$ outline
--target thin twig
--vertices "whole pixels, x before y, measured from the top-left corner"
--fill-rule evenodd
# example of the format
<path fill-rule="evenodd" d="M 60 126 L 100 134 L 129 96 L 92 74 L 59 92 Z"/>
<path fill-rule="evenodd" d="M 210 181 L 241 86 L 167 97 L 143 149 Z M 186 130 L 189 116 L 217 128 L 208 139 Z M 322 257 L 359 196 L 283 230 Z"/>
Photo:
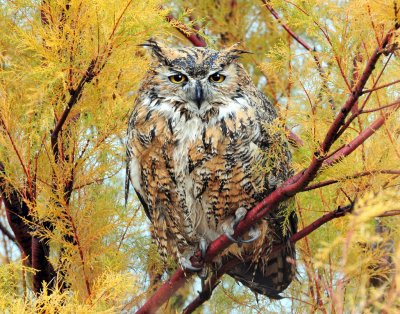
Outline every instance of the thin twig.
<path fill-rule="evenodd" d="M 0 114 L 0 126 L 5 130 L 13 148 L 13 149 L 15 152 L 19 161 L 25 175 L 28 180 L 29 178 L 29 172 L 24 163 L 22 159 L 22 157 L 17 148 L 9 130 L 7 126 L 6 125 L 5 121 L 3 118 L 2 114 Z"/>
<path fill-rule="evenodd" d="M 303 189 L 303 192 L 312 190 L 331 185 L 337 183 L 341 181 L 358 178 L 371 175 L 380 174 L 395 174 L 400 175 L 400 170 L 370 170 L 372 171 L 368 171 L 359 173 L 349 176 L 347 176 L 341 179 L 334 179 L 316 183 L 308 186 Z"/>
<path fill-rule="evenodd" d="M 382 214 L 376 217 L 384 217 L 399 216 L 400 214 L 400 210 L 389 210 L 391 211 L 387 211 Z"/>
<path fill-rule="evenodd" d="M 268 2 L 267 0 L 262 0 L 262 1 L 265 6 L 275 18 L 282 27 L 283 28 L 285 29 L 288 34 L 302 46 L 307 50 L 310 52 L 313 52 L 313 50 L 309 44 L 308 44 L 296 34 L 284 23 L 282 21 L 278 14 Z"/>
<path fill-rule="evenodd" d="M 282 21 L 278 14 L 268 2 L 267 0 L 262 0 L 262 1 L 265 6 L 275 18 L 285 31 L 295 40 L 308 51 L 311 53 L 314 60 L 317 66 L 319 72 L 324 81 L 326 80 L 326 75 L 322 67 L 321 63 L 319 59 L 315 53 L 315 50 L 307 43 L 302 39 L 289 27 L 284 23 Z"/>
<path fill-rule="evenodd" d="M 389 107 L 398 106 L 400 105 L 400 99 L 396 101 L 387 105 L 381 106 L 376 108 L 365 110 L 361 110 L 360 112 L 361 114 L 374 112 L 389 108 Z M 396 110 L 396 108 L 393 109 Z"/>
<path fill-rule="evenodd" d="M 342 158 L 347 156 L 354 151 L 357 147 L 363 143 L 379 129 L 394 110 L 386 112 L 372 123 L 365 129 L 354 139 L 350 143 L 346 144 L 343 148 L 329 158 L 324 161 L 327 166 L 333 164 Z M 400 107 L 398 106 L 395 108 L 397 109 Z"/>
<path fill-rule="evenodd" d="M 380 86 L 369 89 L 364 90 L 363 93 L 364 94 L 373 92 L 381 89 L 384 88 L 394 85 L 400 82 L 400 78 L 399 80 L 396 80 L 392 82 L 385 84 L 384 84 Z"/>
<path fill-rule="evenodd" d="M 179 24 L 179 26 L 174 26 L 177 30 L 187 38 L 194 46 L 199 47 L 206 47 L 207 45 L 205 41 L 202 37 L 197 34 L 196 34 L 189 30 L 187 26 L 179 22 L 175 17 L 170 14 L 166 16 L 167 21 L 175 24 Z"/>

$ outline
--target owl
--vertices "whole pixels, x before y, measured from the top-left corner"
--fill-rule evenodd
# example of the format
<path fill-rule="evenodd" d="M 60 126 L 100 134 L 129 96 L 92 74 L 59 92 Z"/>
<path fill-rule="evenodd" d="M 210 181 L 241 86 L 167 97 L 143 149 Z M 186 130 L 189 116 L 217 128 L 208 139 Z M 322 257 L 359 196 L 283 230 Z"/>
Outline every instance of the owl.
<path fill-rule="evenodd" d="M 284 136 L 276 130 L 277 113 L 274 107 L 256 87 L 238 59 L 245 51 L 238 49 L 238 45 L 219 51 L 206 48 L 171 48 L 150 39 L 145 45 L 150 50 L 153 62 L 138 92 L 133 110 L 129 120 L 127 135 L 127 155 L 130 180 L 152 226 L 152 233 L 162 259 L 173 256 L 184 269 L 195 271 L 188 258 L 198 250 L 205 251 L 209 243 L 225 233 L 234 243 L 213 263 L 215 268 L 233 255 L 243 261 L 227 273 L 254 291 L 272 298 L 280 298 L 279 293 L 287 287 L 295 276 L 295 249 L 288 239 L 297 230 L 297 219 L 289 202 L 282 204 L 240 239 L 233 238 L 234 228 L 252 207 L 264 198 L 293 173 L 290 167 L 290 152 Z M 283 245 L 284 249 L 277 251 L 271 251 L 273 245 Z"/>

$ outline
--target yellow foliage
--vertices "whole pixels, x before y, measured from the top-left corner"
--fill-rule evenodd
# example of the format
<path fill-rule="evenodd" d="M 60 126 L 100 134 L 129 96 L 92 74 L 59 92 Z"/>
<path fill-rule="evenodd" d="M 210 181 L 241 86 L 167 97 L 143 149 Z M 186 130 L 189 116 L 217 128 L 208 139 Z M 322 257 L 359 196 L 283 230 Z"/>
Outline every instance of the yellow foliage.
<path fill-rule="evenodd" d="M 305 145 L 292 149 L 294 172 L 301 171 L 308 166 L 340 109 L 347 100 L 373 52 L 381 43 L 383 36 L 399 22 L 400 3 L 395 0 L 268 0 L 281 19 L 277 21 L 260 1 L 242 0 L 233 1 L 191 0 L 104 1 L 61 0 L 47 1 L 15 0 L 0 2 L 0 160 L 6 168 L 5 181 L 17 189 L 27 189 L 36 195 L 34 203 L 21 193 L 30 207 L 32 233 L 51 245 L 49 260 L 68 288 L 49 291 L 46 286 L 41 296 L 34 296 L 30 282 L 35 271 L 21 263 L 16 247 L 5 236 L 0 251 L 6 257 L 0 266 L 0 310 L 15 313 L 31 313 L 40 310 L 47 313 L 111 313 L 135 310 L 149 295 L 149 274 L 163 267 L 151 241 L 146 217 L 135 198 L 129 198 L 126 208 L 123 203 L 125 156 L 124 142 L 127 122 L 139 83 L 150 65 L 141 44 L 154 36 L 175 45 L 189 45 L 186 35 L 198 28 L 212 48 L 221 48 L 240 42 L 243 49 L 253 52 L 241 59 L 256 84 L 278 109 L 280 120 L 267 130 L 280 138 L 285 136 L 284 127 L 298 135 Z M 397 110 L 387 118 L 383 126 L 349 156 L 323 168 L 312 183 L 335 181 L 321 188 L 298 194 L 295 200 L 300 230 L 327 213 L 354 200 L 356 204 L 352 214 L 326 223 L 298 243 L 298 278 L 283 295 L 291 298 L 274 302 L 262 297 L 258 299 L 230 279 L 225 278 L 205 307 L 211 312 L 338 313 L 342 311 L 356 313 L 397 312 L 400 306 L 400 261 L 399 216 L 387 216 L 388 211 L 398 210 L 400 176 L 393 172 L 399 170 L 400 150 L 400 118 Z M 362 95 L 357 106 L 364 109 L 332 147 L 330 153 L 348 144 L 374 121 L 396 107 L 371 111 L 399 100 L 398 83 Z M 399 54 L 382 54 L 364 89 L 372 89 L 400 80 Z M 179 311 L 200 289 L 196 280 L 169 303 L 168 311 Z M 55 154 L 51 136 L 66 109 L 70 111 L 57 140 L 59 155 Z M 269 171 L 276 160 L 283 158 L 280 147 L 273 147 L 265 167 L 255 166 L 258 171 Z M 313 50 L 309 52 L 282 28 L 283 23 Z M 373 286 L 370 281 L 380 276 L 385 279 L 382 286 Z M 399 30 L 392 35 L 391 46 L 399 44 Z M 396 268 L 383 266 L 389 255 Z M 171 12 L 177 18 L 169 24 L 165 18 Z M 66 188 L 72 180 L 73 185 L 69 196 Z M 48 222 L 53 228 L 44 228 L 42 221 Z M 387 251 L 391 242 L 394 252 Z"/>
<path fill-rule="evenodd" d="M 50 244 L 51 252 L 49 259 L 56 270 L 65 275 L 56 280 L 67 282 L 68 290 L 50 291 L 44 285 L 42 294 L 38 297 L 23 289 L 21 276 L 11 275 L 11 265 L 15 271 L 33 271 L 20 265 L 6 264 L 0 266 L 0 273 L 7 277 L 8 291 L 1 292 L 2 308 L 15 313 L 30 313 L 40 307 L 45 313 L 117 313 L 136 295 L 143 283 L 139 284 L 132 272 L 143 265 L 131 260 L 133 249 L 124 243 L 144 231 L 135 227 L 141 216 L 131 217 L 137 205 L 129 201 L 130 212 L 123 205 L 122 171 L 124 167 L 125 153 L 120 141 L 125 135 L 127 117 L 132 106 L 135 90 L 148 68 L 148 61 L 139 45 L 153 36 L 170 34 L 170 27 L 164 16 L 169 12 L 161 8 L 162 0 L 136 1 L 35 1 L 19 0 L 0 4 L 1 19 L 0 42 L 0 158 L 6 169 L 5 181 L 17 189 L 23 189 L 26 185 L 35 190 L 36 197 L 34 203 L 26 199 L 33 219 L 29 223 L 33 235 Z M 59 135 L 57 153 L 50 138 L 66 109 L 70 111 Z M 67 182 L 74 182 L 70 192 L 66 192 Z M 13 289 L 12 302 L 8 301 L 8 295 Z M 44 228 L 43 221 L 52 226 Z"/>

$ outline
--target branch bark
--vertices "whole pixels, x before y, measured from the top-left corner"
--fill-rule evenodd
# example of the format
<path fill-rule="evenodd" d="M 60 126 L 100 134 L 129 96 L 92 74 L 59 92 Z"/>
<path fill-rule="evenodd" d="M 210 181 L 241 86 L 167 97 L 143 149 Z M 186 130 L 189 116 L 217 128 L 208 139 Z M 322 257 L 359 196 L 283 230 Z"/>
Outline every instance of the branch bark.
<path fill-rule="evenodd" d="M 179 22 L 179 28 L 178 26 L 174 26 L 177 30 L 189 40 L 194 46 L 199 47 L 205 47 L 208 45 L 207 44 L 203 38 L 197 34 L 196 34 L 192 32 L 183 24 L 176 20 L 174 16 L 170 14 L 166 18 L 168 22 L 173 22 L 171 23 L 178 24 Z"/>
<path fill-rule="evenodd" d="M 331 185 L 339 182 L 339 181 L 358 178 L 365 176 L 377 174 L 389 174 L 400 175 L 400 170 L 370 170 L 372 171 L 368 171 L 355 174 L 351 176 L 347 176 L 342 179 L 334 179 L 316 183 L 312 185 L 310 185 L 303 189 L 303 192 L 312 190 Z"/>
<path fill-rule="evenodd" d="M 200 306 L 209 299 L 213 291 L 218 285 L 218 280 L 227 272 L 238 264 L 242 262 L 239 258 L 233 258 L 226 263 L 214 274 L 211 277 L 204 286 L 203 289 L 195 299 L 183 310 L 183 314 L 188 314 L 192 313 Z M 293 235 L 290 239 L 290 242 L 294 243 L 302 239 L 310 234 L 324 224 L 336 218 L 339 218 L 352 211 L 354 204 L 350 204 L 343 207 L 339 207 L 335 210 L 324 215 Z M 272 248 L 272 251 L 275 252 L 282 249 L 285 245 L 277 245 Z"/>
<path fill-rule="evenodd" d="M 289 27 L 284 23 L 282 21 L 279 15 L 268 2 L 270 2 L 267 0 L 262 0 L 262 2 L 265 6 L 278 22 L 287 33 L 304 48 L 311 53 L 317 67 L 318 71 L 320 75 L 323 80 L 324 87 L 326 87 L 326 75 L 324 70 L 322 67 L 321 62 L 315 53 L 315 49 L 314 49 L 307 43 L 302 39 Z"/>
<path fill-rule="evenodd" d="M 11 228 L 15 235 L 15 239 L 21 251 L 27 258 L 27 264 L 36 270 L 33 276 L 33 287 L 35 293 L 40 293 L 44 280 L 47 284 L 51 282 L 55 275 L 54 269 L 48 260 L 49 252 L 49 247 L 46 241 L 31 234 L 32 230 L 33 221 L 27 201 L 29 197 L 25 191 L 20 191 L 7 182 L 5 178 L 6 176 L 5 168 L 2 162 L 0 162 L 0 194 L 3 200 L 6 210 L 7 218 Z"/>

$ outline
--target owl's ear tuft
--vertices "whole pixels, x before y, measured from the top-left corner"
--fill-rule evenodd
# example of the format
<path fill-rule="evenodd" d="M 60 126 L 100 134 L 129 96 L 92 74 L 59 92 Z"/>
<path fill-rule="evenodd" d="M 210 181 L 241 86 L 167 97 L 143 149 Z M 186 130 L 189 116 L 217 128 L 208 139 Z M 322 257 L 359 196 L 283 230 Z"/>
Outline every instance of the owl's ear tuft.
<path fill-rule="evenodd" d="M 169 48 L 153 39 L 149 39 L 148 41 L 143 44 L 138 45 L 149 49 L 151 51 L 152 57 L 162 64 L 167 66 L 170 65 L 170 61 L 167 56 Z"/>
<path fill-rule="evenodd" d="M 229 63 L 241 57 L 242 54 L 246 54 L 248 53 L 250 54 L 251 52 L 237 48 L 239 47 L 241 43 L 239 42 L 237 43 L 236 43 L 230 47 L 221 51 L 219 55 L 225 59 L 227 63 Z"/>

